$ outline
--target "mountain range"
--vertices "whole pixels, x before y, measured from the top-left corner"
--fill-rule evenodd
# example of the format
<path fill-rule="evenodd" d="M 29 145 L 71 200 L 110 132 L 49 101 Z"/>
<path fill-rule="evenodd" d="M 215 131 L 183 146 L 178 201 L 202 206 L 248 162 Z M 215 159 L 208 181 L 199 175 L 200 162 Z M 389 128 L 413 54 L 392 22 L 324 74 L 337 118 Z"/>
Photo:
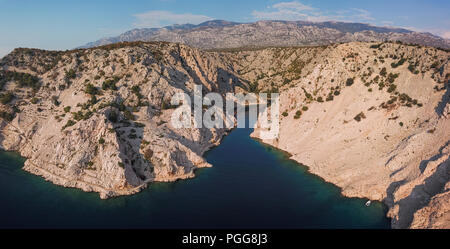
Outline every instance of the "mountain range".
<path fill-rule="evenodd" d="M 203 49 L 226 49 L 246 47 L 266 47 L 275 46 L 279 47 L 298 46 L 316 46 L 359 41 L 363 42 L 378 41 L 400 41 L 406 43 L 423 45 L 441 48 L 450 49 L 450 40 L 428 33 L 416 32 L 401 28 L 371 26 L 370 24 L 358 23 L 336 22 L 332 21 L 322 22 L 294 21 L 259 21 L 252 23 L 240 23 L 221 20 L 214 20 L 195 25 L 191 24 L 173 25 L 160 28 L 149 28 L 133 29 L 115 37 L 104 38 L 87 44 L 79 48 L 88 48 L 120 42 L 131 41 L 159 41 L 176 42 Z"/>

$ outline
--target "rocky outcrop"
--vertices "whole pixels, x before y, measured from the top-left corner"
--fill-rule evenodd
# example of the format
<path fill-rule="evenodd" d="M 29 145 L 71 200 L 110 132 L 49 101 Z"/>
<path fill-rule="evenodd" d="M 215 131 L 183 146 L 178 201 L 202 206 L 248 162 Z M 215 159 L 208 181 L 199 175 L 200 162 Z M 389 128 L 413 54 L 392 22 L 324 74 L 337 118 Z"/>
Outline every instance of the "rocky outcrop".
<path fill-rule="evenodd" d="M 309 167 L 311 172 L 341 187 L 344 195 L 352 197 L 362 197 L 386 202 L 390 209 L 389 214 L 394 228 L 421 227 L 449 227 L 448 216 L 448 196 L 444 187 L 449 181 L 449 160 L 450 122 L 448 118 L 449 98 L 449 76 L 450 69 L 448 52 L 424 48 L 393 44 L 373 45 L 361 43 L 353 43 L 317 49 L 312 57 L 301 49 L 286 49 L 282 50 L 268 49 L 263 52 L 247 52 L 248 64 L 243 63 L 245 77 L 262 89 L 280 88 L 282 116 L 279 139 L 263 141 L 290 153 L 293 159 Z M 281 56 L 284 70 L 261 75 L 258 70 L 277 63 Z M 303 66 L 296 72 L 288 69 L 292 63 Z M 259 138 L 258 128 L 252 136 Z M 302 54 L 302 59 L 297 59 Z"/>
<path fill-rule="evenodd" d="M 28 49 L 17 49 L 1 60 L 0 83 L 2 87 L 0 111 L 1 129 L 0 143 L 3 149 L 19 151 L 27 160 L 24 169 L 60 185 L 98 192 L 104 198 L 135 193 L 155 181 L 172 181 L 194 177 L 196 168 L 211 167 L 202 157 L 204 152 L 218 144 L 228 130 L 222 129 L 175 129 L 169 122 L 174 109 L 169 102 L 174 93 L 182 92 L 192 95 L 195 85 L 202 85 L 204 92 L 224 93 L 241 91 L 264 92 L 280 92 L 281 107 L 280 134 L 278 139 L 262 141 L 290 153 L 293 159 L 309 167 L 311 172 L 340 187 L 344 195 L 382 201 L 388 205 L 393 228 L 448 228 L 450 132 L 449 52 L 429 47 L 413 46 L 396 43 L 352 43 L 315 47 L 274 48 L 215 52 L 205 52 L 182 45 L 162 42 L 145 43 L 137 42 L 115 44 L 96 48 L 57 52 Z M 258 138 L 261 130 L 257 128 L 252 136 Z"/>
<path fill-rule="evenodd" d="M 222 93 L 232 91 L 240 84 L 230 67 L 213 54 L 208 54 L 179 44 L 157 43 L 134 43 L 65 52 L 53 52 L 25 49 L 17 49 L 2 60 L 4 91 L 13 93 L 14 97 L 2 106 L 3 113 L 15 117 L 3 119 L 1 146 L 5 149 L 19 151 L 27 160 L 24 169 L 59 185 L 97 192 L 104 198 L 135 193 L 150 183 L 156 181 L 172 181 L 194 177 L 195 169 L 210 166 L 202 157 L 204 152 L 218 143 L 227 130 L 221 129 L 174 129 L 169 122 L 173 111 L 170 101 L 174 93 L 181 92 L 192 94 L 194 85 L 202 85 L 205 93 L 212 91 Z"/>
<path fill-rule="evenodd" d="M 411 224 L 410 228 L 427 229 L 432 229 L 430 228 L 439 229 L 448 229 L 448 225 L 450 222 L 450 199 L 449 184 L 446 185 L 445 192 L 435 195 L 430 201 L 428 205 L 423 208 L 419 210 L 414 214 L 414 218 Z"/>

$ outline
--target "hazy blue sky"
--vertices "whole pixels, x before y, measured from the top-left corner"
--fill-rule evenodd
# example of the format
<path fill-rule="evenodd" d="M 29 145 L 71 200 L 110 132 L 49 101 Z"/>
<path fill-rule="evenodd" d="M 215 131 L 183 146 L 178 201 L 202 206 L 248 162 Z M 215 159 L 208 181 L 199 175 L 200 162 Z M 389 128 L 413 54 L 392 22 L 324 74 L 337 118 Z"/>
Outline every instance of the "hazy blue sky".
<path fill-rule="evenodd" d="M 371 1 L 357 0 L 301 0 L 297 1 L 253 0 L 195 0 L 191 1 L 183 0 L 130 0 L 126 1 L 112 0 L 76 0 L 71 1 L 51 0 L 0 0 L 0 57 L 11 51 L 14 47 L 31 47 L 47 49 L 70 49 L 106 36 L 113 36 L 134 28 L 149 27 L 158 27 L 176 23 L 192 23 L 196 24 L 209 19 L 221 19 L 240 22 L 249 22 L 264 19 L 321 21 L 326 20 L 354 21 L 386 26 L 394 26 L 430 32 L 450 39 L 450 0 L 375 0 Z"/>

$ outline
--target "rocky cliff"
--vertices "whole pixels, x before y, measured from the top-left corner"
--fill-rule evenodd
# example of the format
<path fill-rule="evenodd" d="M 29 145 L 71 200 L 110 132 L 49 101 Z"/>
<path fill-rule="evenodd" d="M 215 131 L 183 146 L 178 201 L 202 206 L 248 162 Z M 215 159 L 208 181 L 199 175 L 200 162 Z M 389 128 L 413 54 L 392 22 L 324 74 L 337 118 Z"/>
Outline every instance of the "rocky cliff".
<path fill-rule="evenodd" d="M 28 49 L 16 49 L 2 60 L 1 80 L 3 89 L 1 96 L 2 135 L 0 142 L 3 149 L 18 151 L 27 159 L 24 169 L 62 186 L 80 188 L 86 191 L 99 192 L 102 198 L 135 193 L 152 181 L 171 181 L 193 177 L 196 168 L 211 166 L 201 157 L 204 152 L 218 143 L 227 130 L 221 129 L 174 129 L 169 122 L 173 111 L 170 101 L 175 92 L 192 93 L 194 85 L 202 85 L 205 93 L 212 91 L 222 93 L 233 91 L 239 83 L 230 66 L 214 56 L 179 44 L 159 43 L 135 43 L 131 44 L 119 44 L 91 49 L 57 52 Z"/>
<path fill-rule="evenodd" d="M 239 70 L 255 89 L 280 92 L 282 118 L 279 139 L 263 141 L 290 153 L 293 159 L 309 167 L 311 172 L 341 187 L 344 195 L 382 201 L 389 206 L 394 228 L 419 227 L 450 227 L 449 212 L 450 203 L 448 188 L 450 172 L 450 118 L 449 86 L 450 72 L 450 53 L 431 48 L 389 43 L 351 43 L 326 47 L 308 48 L 265 49 L 265 50 L 233 53 L 229 57 L 243 57 Z M 252 136 L 259 137 L 259 129 Z"/>
<path fill-rule="evenodd" d="M 211 166 L 201 157 L 205 151 L 218 144 L 227 131 L 223 129 L 174 129 L 169 122 L 174 107 L 168 102 L 175 92 L 192 94 L 194 85 L 202 85 L 205 92 L 281 92 L 281 108 L 280 135 L 278 139 L 262 141 L 291 153 L 293 159 L 308 166 L 312 172 L 341 187 L 344 195 L 382 201 L 388 205 L 394 228 L 449 228 L 450 87 L 450 52 L 434 48 L 386 42 L 374 43 L 359 42 L 315 47 L 272 48 L 214 52 L 206 52 L 183 45 L 163 42 L 135 42 L 61 52 L 30 49 L 17 49 L 2 59 L 0 74 L 0 107 L 1 131 L 0 143 L 3 149 L 19 151 L 27 160 L 24 169 L 60 185 L 98 192 L 104 198 L 135 193 L 154 181 L 171 181 L 193 177 L 196 168 Z M 256 129 L 252 136 L 258 138 L 260 130 Z"/>

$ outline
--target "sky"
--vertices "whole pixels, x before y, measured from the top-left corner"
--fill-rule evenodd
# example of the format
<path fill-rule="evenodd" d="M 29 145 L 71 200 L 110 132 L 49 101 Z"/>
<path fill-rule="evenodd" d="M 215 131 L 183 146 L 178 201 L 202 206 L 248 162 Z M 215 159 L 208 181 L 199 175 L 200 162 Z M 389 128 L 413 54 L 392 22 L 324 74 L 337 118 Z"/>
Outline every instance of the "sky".
<path fill-rule="evenodd" d="M 238 22 L 252 22 L 260 20 L 283 20 L 336 21 L 359 22 L 382 26 L 402 27 L 416 31 L 429 32 L 450 39 L 450 0 L 444 0 L 323 0 L 300 0 L 296 1 L 256 0 L 131 0 L 124 1 L 118 0 L 0 0 L 0 58 L 16 47 L 28 47 L 55 50 L 62 50 L 71 49 L 99 39 L 105 37 L 115 36 L 132 29 L 137 28 L 164 27 L 168 25 L 189 23 L 196 24 L 209 20 L 219 19 Z"/>

